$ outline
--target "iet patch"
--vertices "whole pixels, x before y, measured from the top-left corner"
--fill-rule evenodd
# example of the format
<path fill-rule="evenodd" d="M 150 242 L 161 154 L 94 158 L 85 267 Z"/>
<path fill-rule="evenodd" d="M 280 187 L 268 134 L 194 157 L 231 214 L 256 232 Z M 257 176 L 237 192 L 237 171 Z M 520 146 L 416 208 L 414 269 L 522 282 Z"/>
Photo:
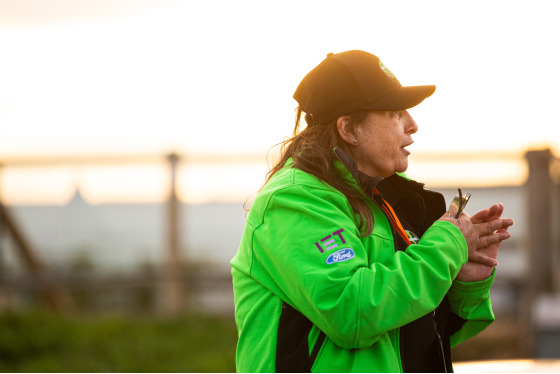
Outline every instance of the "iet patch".
<path fill-rule="evenodd" d="M 328 235 L 317 242 L 314 242 L 316 246 L 322 254 L 325 250 L 329 251 L 338 248 L 339 244 L 347 244 L 342 234 L 345 231 L 342 228 Z"/>

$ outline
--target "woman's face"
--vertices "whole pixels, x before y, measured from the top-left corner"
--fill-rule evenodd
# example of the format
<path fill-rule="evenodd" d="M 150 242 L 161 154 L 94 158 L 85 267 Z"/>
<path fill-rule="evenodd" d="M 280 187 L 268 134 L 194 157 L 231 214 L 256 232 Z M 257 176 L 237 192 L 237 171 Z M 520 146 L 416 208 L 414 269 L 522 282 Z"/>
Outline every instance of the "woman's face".
<path fill-rule="evenodd" d="M 405 148 L 413 143 L 412 134 L 416 133 L 418 129 L 417 124 L 406 110 L 400 111 L 378 111 L 370 112 L 363 123 L 355 127 L 355 133 L 357 142 L 353 148 L 352 153 L 357 162 L 359 170 L 370 176 L 376 176 L 387 177 L 397 172 L 404 172 L 408 167 L 408 157 L 410 152 Z"/>

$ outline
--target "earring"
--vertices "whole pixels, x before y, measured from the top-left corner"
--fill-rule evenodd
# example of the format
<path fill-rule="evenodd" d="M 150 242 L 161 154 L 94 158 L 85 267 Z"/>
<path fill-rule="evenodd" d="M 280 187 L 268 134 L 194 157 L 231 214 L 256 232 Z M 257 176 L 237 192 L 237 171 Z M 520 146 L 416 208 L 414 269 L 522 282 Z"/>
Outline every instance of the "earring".
<path fill-rule="evenodd" d="M 357 138 L 356 140 L 355 138 L 353 141 L 354 144 L 357 144 L 358 142 Z"/>

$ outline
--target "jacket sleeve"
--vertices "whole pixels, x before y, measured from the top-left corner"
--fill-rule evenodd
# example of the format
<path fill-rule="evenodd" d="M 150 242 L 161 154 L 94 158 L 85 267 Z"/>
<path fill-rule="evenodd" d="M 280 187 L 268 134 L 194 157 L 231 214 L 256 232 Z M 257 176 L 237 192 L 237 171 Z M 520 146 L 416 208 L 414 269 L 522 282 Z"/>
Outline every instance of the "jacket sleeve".
<path fill-rule="evenodd" d="M 307 317 L 336 344 L 347 349 L 369 347 L 384 333 L 404 325 L 435 309 L 449 290 L 456 275 L 467 259 L 466 243 L 460 231 L 449 222 L 438 221 L 425 233 L 419 243 L 408 247 L 406 252 L 395 252 L 392 237 L 374 232 L 366 243 L 373 243 L 371 248 L 364 247 L 350 207 L 346 199 L 336 191 L 292 186 L 276 191 L 264 205 L 264 211 L 255 216 L 262 217 L 262 222 L 253 222 L 251 275 Z M 373 209 L 376 226 L 386 219 L 378 209 Z"/>
<path fill-rule="evenodd" d="M 448 296 L 450 303 L 451 311 L 457 315 L 461 320 L 460 328 L 451 335 L 451 346 L 453 347 L 462 342 L 478 334 L 491 324 L 495 318 L 492 309 L 489 292 L 495 276 L 495 269 L 491 276 L 482 281 L 465 283 L 457 280 L 454 280 Z"/>

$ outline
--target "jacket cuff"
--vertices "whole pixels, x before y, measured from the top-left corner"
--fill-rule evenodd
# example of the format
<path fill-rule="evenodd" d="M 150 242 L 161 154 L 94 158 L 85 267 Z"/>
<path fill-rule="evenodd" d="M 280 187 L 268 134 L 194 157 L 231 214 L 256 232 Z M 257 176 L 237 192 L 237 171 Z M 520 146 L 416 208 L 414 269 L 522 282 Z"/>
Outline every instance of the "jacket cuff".
<path fill-rule="evenodd" d="M 466 240 L 463 235 L 459 228 L 450 222 L 446 221 L 438 220 L 431 227 L 440 227 L 444 229 L 449 232 L 450 236 L 461 249 L 462 255 L 462 260 L 461 265 L 467 264 L 468 258 L 468 248 Z"/>

